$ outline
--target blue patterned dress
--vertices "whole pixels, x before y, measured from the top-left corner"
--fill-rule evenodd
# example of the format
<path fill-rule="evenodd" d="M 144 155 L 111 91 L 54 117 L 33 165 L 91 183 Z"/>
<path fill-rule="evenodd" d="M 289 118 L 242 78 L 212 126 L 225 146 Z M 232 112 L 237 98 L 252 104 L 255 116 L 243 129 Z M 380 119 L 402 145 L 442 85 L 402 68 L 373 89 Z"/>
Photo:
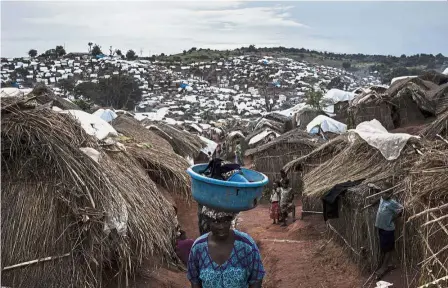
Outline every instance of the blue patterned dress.
<path fill-rule="evenodd" d="M 253 239 L 247 234 L 233 229 L 235 237 L 234 247 L 228 260 L 220 266 L 211 259 L 208 249 L 208 233 L 201 236 L 195 241 L 191 250 L 188 263 L 188 279 L 194 283 L 200 283 L 203 288 L 246 288 L 251 284 L 255 283 L 262 280 L 265 274 L 259 250 Z"/>

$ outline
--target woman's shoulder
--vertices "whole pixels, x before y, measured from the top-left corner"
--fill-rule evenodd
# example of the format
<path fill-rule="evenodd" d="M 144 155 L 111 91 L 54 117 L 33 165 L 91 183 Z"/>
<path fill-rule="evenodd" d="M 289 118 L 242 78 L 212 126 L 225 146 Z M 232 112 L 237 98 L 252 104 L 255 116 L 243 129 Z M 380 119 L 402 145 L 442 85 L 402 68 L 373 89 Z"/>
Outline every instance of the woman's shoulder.
<path fill-rule="evenodd" d="M 246 233 L 242 232 L 238 230 L 234 230 L 235 236 L 235 240 L 240 242 L 245 245 L 252 248 L 256 248 L 257 246 L 255 242 L 251 236 Z"/>
<path fill-rule="evenodd" d="M 207 233 L 197 238 L 194 242 L 192 248 L 206 245 L 207 244 L 207 240 L 209 233 Z"/>

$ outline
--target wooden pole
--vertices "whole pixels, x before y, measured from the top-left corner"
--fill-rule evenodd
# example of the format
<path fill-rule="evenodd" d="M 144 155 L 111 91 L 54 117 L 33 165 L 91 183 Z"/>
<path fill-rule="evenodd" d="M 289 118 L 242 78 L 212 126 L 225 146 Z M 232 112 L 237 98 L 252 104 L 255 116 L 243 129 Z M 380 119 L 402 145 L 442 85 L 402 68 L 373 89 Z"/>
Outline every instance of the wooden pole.
<path fill-rule="evenodd" d="M 5 271 L 17 268 L 34 264 L 38 263 L 45 262 L 62 258 L 67 257 L 71 255 L 71 253 L 66 253 L 66 254 L 58 256 L 52 256 L 44 258 L 37 259 L 21 263 L 9 266 L 3 268 L 2 271 Z"/>

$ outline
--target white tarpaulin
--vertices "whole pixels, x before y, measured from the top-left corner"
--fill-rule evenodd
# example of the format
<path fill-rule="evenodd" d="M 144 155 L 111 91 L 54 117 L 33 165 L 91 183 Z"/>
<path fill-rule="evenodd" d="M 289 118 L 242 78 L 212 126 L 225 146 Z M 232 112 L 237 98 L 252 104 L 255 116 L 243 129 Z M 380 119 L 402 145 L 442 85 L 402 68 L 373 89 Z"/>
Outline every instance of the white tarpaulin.
<path fill-rule="evenodd" d="M 378 120 L 374 119 L 373 120 L 360 123 L 355 129 L 349 131 L 356 133 L 365 141 L 371 146 L 379 150 L 384 157 L 388 160 L 394 160 L 398 158 L 402 150 L 408 141 L 412 137 L 416 137 L 409 134 L 403 133 L 389 133 L 381 124 Z"/>
<path fill-rule="evenodd" d="M 207 155 L 208 155 L 208 152 L 211 152 L 212 156 L 216 149 L 218 144 L 215 142 L 207 138 L 200 136 L 199 136 L 201 140 L 207 144 L 208 145 L 200 150 Z"/>
<path fill-rule="evenodd" d="M 448 66 L 443 72 L 444 75 L 448 75 Z"/>
<path fill-rule="evenodd" d="M 118 136 L 117 132 L 112 126 L 102 119 L 96 116 L 80 110 L 66 110 L 59 113 L 67 113 L 71 114 L 74 118 L 78 120 L 82 127 L 88 134 L 96 137 L 97 139 L 102 140 L 110 136 Z"/>
<path fill-rule="evenodd" d="M 347 125 L 344 124 L 331 118 L 324 115 L 319 115 L 313 119 L 307 126 L 307 132 L 310 134 L 314 127 L 320 126 L 323 132 L 330 132 L 334 133 L 339 134 L 345 133 L 347 130 Z"/>
<path fill-rule="evenodd" d="M 105 121 L 108 122 L 110 122 L 116 118 L 117 118 L 117 114 L 112 110 L 108 109 L 99 109 L 93 113 L 92 114 L 99 117 Z"/>
<path fill-rule="evenodd" d="M 355 93 L 341 90 L 339 89 L 330 89 L 323 97 L 323 98 L 332 104 L 335 104 L 339 102 L 350 101 L 354 99 Z"/>
<path fill-rule="evenodd" d="M 415 78 L 419 76 L 399 76 L 401 77 L 396 77 L 391 80 L 391 84 L 392 84 L 397 81 L 410 78 Z"/>
<path fill-rule="evenodd" d="M 253 145 L 259 142 L 264 139 L 270 135 L 274 136 L 274 138 L 275 138 L 281 135 L 271 130 L 267 129 L 262 132 L 251 138 L 249 142 L 249 145 Z"/>

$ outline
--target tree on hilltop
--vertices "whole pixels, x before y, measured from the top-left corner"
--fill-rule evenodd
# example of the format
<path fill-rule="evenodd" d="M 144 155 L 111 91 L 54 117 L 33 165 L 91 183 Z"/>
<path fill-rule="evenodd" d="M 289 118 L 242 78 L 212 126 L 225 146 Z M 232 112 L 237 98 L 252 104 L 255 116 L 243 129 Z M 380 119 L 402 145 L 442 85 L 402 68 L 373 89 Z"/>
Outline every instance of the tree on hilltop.
<path fill-rule="evenodd" d="M 116 49 L 118 50 L 115 50 L 115 54 L 119 56 L 122 56 L 122 53 L 120 49 Z"/>
<path fill-rule="evenodd" d="M 135 51 L 133 51 L 132 49 L 130 50 L 126 53 L 126 59 L 129 60 L 133 60 L 137 59 L 137 55 L 136 55 Z"/>
<path fill-rule="evenodd" d="M 95 44 L 92 49 L 91 52 L 92 55 L 95 56 L 102 54 L 103 54 L 101 50 L 101 47 L 99 45 Z"/>
<path fill-rule="evenodd" d="M 91 42 L 88 43 L 89 48 L 89 52 L 90 54 L 92 50 L 92 46 L 94 44 Z"/>
<path fill-rule="evenodd" d="M 37 56 L 38 53 L 36 49 L 31 49 L 30 51 L 29 49 L 28 55 L 33 58 Z"/>
<path fill-rule="evenodd" d="M 55 51 L 57 56 L 60 57 L 64 56 L 66 53 L 66 52 L 63 46 L 56 46 Z"/>

